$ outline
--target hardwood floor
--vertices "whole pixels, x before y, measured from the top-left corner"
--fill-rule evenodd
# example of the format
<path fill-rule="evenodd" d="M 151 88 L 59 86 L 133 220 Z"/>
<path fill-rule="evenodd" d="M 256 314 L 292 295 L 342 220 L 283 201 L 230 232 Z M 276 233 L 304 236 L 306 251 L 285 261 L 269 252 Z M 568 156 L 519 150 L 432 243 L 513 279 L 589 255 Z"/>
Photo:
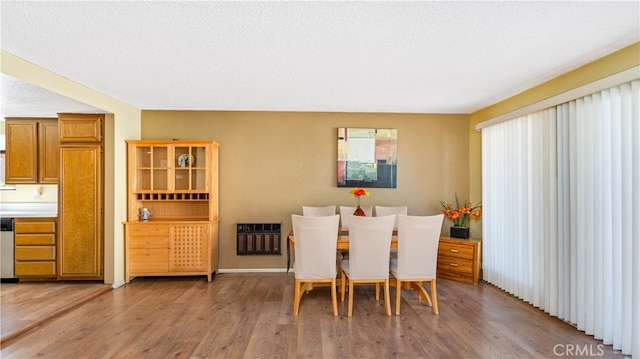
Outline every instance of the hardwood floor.
<path fill-rule="evenodd" d="M 111 290 L 111 286 L 96 282 L 23 282 L 19 283 L 0 283 L 0 344 L 5 342 L 40 324 L 50 318 L 66 311 L 107 291 Z"/>
<path fill-rule="evenodd" d="M 475 286 L 442 279 L 438 279 L 439 316 L 435 314 L 418 299 L 415 292 L 404 290 L 401 316 L 385 316 L 383 301 L 376 302 L 373 287 L 356 287 L 353 318 L 346 318 L 347 302 L 339 302 L 339 317 L 332 316 L 329 288 L 317 288 L 303 296 L 298 317 L 292 317 L 294 274 L 218 274 L 210 284 L 204 277 L 175 277 L 137 278 L 128 285 L 112 290 L 54 318 L 3 344 L 0 354 L 1 358 L 169 358 L 294 358 L 299 357 L 328 358 L 550 358 L 559 356 L 582 357 L 578 355 L 567 355 L 567 346 L 579 347 L 584 358 L 594 354 L 605 358 L 624 357 L 591 337 L 486 283 Z"/>

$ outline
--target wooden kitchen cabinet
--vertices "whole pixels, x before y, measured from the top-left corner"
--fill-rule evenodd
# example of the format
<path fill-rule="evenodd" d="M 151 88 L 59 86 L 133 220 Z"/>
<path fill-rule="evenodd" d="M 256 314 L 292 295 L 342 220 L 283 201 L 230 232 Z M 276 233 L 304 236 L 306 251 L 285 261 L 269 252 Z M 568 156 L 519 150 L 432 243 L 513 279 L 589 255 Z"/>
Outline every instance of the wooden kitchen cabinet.
<path fill-rule="evenodd" d="M 447 237 L 440 237 L 438 249 L 437 270 L 437 277 L 469 283 L 477 284 L 480 278 L 481 248 L 481 241 L 477 239 L 458 239 Z"/>
<path fill-rule="evenodd" d="M 103 188 L 103 144 L 92 141 L 86 142 L 61 142 L 60 149 L 60 174 L 58 190 L 58 203 L 59 237 L 57 249 L 58 269 L 58 280 L 103 280 L 104 226 L 103 205 L 104 201 Z M 72 128 L 71 123 L 73 119 L 83 123 L 83 116 L 75 114 L 70 118 L 65 119 L 67 128 Z M 87 115 L 92 122 L 97 115 Z M 86 137 L 78 136 L 79 141 Z M 104 125 L 101 120 L 100 129 Z M 67 131 L 65 137 L 71 132 Z M 102 138 L 101 133 L 97 137 Z"/>
<path fill-rule="evenodd" d="M 88 114 L 66 113 L 58 113 L 59 137 L 59 141 L 62 143 L 102 143 L 102 134 L 104 115 L 102 114 Z"/>
<path fill-rule="evenodd" d="M 6 183 L 13 184 L 32 184 L 36 183 L 53 184 L 58 183 L 59 157 L 58 121 L 54 118 L 7 118 L 5 122 L 6 130 Z"/>
<path fill-rule="evenodd" d="M 125 268 L 125 280 L 128 284 L 132 277 L 143 276 L 206 275 L 211 282 L 213 272 L 218 269 L 218 144 L 212 141 L 156 141 L 132 140 L 127 142 L 128 150 L 127 169 L 128 181 L 128 219 L 125 223 Z M 151 213 L 150 221 L 141 221 L 141 213 L 144 207 Z"/>
<path fill-rule="evenodd" d="M 24 279 L 56 279 L 56 218 L 15 218 L 15 272 L 17 278 Z"/>

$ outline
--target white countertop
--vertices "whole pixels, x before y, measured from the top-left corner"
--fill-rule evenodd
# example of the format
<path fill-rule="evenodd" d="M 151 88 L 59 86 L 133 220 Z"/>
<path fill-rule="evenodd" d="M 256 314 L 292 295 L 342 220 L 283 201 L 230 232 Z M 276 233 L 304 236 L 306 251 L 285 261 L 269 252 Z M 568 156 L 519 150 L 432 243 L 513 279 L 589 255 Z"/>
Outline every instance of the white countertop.
<path fill-rule="evenodd" d="M 0 203 L 0 218 L 34 218 L 57 217 L 58 208 L 57 203 Z"/>

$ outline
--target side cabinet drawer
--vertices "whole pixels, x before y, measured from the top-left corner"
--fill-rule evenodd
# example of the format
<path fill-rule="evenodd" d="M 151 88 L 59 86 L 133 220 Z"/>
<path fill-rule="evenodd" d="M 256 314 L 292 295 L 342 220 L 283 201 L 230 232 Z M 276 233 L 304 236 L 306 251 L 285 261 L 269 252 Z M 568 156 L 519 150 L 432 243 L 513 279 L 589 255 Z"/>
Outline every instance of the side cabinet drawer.
<path fill-rule="evenodd" d="M 473 264 L 472 260 L 468 260 L 446 257 L 439 257 L 438 260 L 437 269 L 440 271 L 448 271 L 461 273 L 468 274 L 473 274 Z"/>
<path fill-rule="evenodd" d="M 460 258 L 467 259 L 473 259 L 473 254 L 474 250 L 471 246 L 463 245 L 455 245 L 447 243 L 440 242 L 438 250 L 439 256 L 443 256 Z"/>

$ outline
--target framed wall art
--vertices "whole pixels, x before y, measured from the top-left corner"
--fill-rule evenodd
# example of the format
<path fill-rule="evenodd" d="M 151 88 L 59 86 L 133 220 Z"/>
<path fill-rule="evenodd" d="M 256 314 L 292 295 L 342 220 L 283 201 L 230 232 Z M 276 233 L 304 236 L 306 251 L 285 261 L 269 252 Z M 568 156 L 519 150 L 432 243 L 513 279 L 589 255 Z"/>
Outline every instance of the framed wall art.
<path fill-rule="evenodd" d="M 337 187 L 396 188 L 397 166 L 397 129 L 344 128 L 338 128 Z"/>

